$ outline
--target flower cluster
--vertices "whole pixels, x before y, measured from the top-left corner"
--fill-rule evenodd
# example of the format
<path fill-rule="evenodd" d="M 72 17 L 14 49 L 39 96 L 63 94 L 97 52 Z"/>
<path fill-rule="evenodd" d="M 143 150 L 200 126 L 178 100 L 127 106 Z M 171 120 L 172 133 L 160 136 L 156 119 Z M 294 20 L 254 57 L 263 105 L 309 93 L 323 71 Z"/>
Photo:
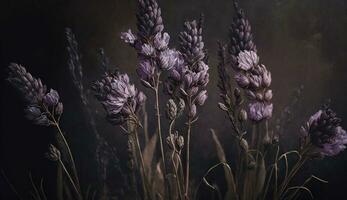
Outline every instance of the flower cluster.
<path fill-rule="evenodd" d="M 192 102 L 188 104 L 189 110 L 189 116 L 193 118 L 196 114 L 196 105 L 202 106 L 207 98 L 207 91 L 203 90 L 209 82 L 209 75 L 208 71 L 209 67 L 205 62 L 206 58 L 206 54 L 204 48 L 204 44 L 202 40 L 202 30 L 201 23 L 197 23 L 195 20 L 190 22 L 185 22 L 184 26 L 185 30 L 181 32 L 179 36 L 181 50 L 180 51 L 182 56 L 178 58 L 178 64 L 173 67 L 169 72 L 169 78 L 166 84 L 166 88 L 168 93 L 173 95 L 178 87 L 185 100 L 190 99 Z"/>
<path fill-rule="evenodd" d="M 272 90 L 269 88 L 271 84 L 271 74 L 264 65 L 259 63 L 259 58 L 255 51 L 241 51 L 237 57 L 238 65 L 236 69 L 235 79 L 239 87 L 243 88 L 249 100 L 251 101 L 248 106 L 248 115 L 251 120 L 258 122 L 264 119 L 269 119 L 272 115 L 273 106 L 271 102 L 272 98 Z"/>
<path fill-rule="evenodd" d="M 121 40 L 135 48 L 138 54 L 139 64 L 137 72 L 143 84 L 147 87 L 154 87 L 157 83 L 156 76 L 158 72 L 170 70 L 172 68 L 182 64 L 180 53 L 176 50 L 168 47 L 170 39 L 169 33 L 163 32 L 164 27 L 161 15 L 161 11 L 156 1 L 154 0 L 138 0 L 137 26 L 138 30 L 137 36 L 133 34 L 131 30 L 121 33 Z"/>
<path fill-rule="evenodd" d="M 8 81 L 15 87 L 19 90 L 21 94 L 24 98 L 27 104 L 25 111 L 26 117 L 34 123 L 40 125 L 48 126 L 53 123 L 52 121 L 52 117 L 61 115 L 63 111 L 63 104 L 59 100 L 60 98 L 58 92 L 52 89 L 47 93 L 47 87 L 43 84 L 41 80 L 33 77 L 23 66 L 13 63 L 9 67 L 10 72 L 9 74 Z"/>
<path fill-rule="evenodd" d="M 347 143 L 347 134 L 345 130 L 340 126 L 341 119 L 337 117 L 335 112 L 329 108 L 325 108 L 312 115 L 308 121 L 305 125 L 301 127 L 301 131 L 304 144 L 312 144 L 315 148 L 314 150 L 324 156 L 333 156 L 344 150 Z"/>
<path fill-rule="evenodd" d="M 230 28 L 229 37 L 230 38 L 229 51 L 231 59 L 231 63 L 233 67 L 237 67 L 238 62 L 237 58 L 240 52 L 245 51 L 250 51 L 257 52 L 256 46 L 253 40 L 253 36 L 251 30 L 251 26 L 248 20 L 247 20 L 243 11 L 241 8 L 239 8 L 238 4 L 235 0 L 234 5 L 237 14 L 234 18 Z"/>
<path fill-rule="evenodd" d="M 134 117 L 137 112 L 146 99 L 146 97 L 141 91 L 137 91 L 134 85 L 130 84 L 129 78 L 127 74 L 112 74 L 108 73 L 100 80 L 95 82 L 93 86 L 95 93 L 96 98 L 100 101 L 107 113 L 107 118 L 111 123 L 116 125 L 124 123 L 128 119 Z"/>

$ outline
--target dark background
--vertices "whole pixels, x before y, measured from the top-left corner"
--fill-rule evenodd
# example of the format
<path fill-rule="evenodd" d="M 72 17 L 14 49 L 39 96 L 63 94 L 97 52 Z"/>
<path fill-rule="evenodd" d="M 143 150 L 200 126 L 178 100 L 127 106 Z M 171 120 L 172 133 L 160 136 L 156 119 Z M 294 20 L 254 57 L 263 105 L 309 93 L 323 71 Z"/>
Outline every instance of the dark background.
<path fill-rule="evenodd" d="M 31 125 L 23 116 L 23 104 L 18 95 L 4 80 L 8 74 L 6 68 L 11 61 L 23 64 L 35 76 L 41 77 L 48 86 L 59 90 L 64 106 L 63 126 L 74 152 L 82 181 L 86 186 L 88 182 L 95 180 L 95 164 L 91 158 L 93 150 L 93 137 L 87 127 L 82 115 L 77 93 L 74 89 L 67 70 L 67 58 L 64 28 L 71 27 L 79 40 L 87 86 L 101 74 L 98 64 L 97 49 L 103 47 L 113 63 L 136 80 L 136 53 L 119 39 L 120 32 L 131 28 L 135 30 L 135 15 L 136 1 L 122 0 L 1 0 L 0 8 L 1 115 L 1 168 L 24 197 L 30 187 L 28 176 L 30 170 L 37 183 L 42 176 L 47 184 L 47 188 L 51 188 L 54 169 L 53 164 L 45 160 L 43 156 L 47 148 L 47 143 L 51 140 L 52 130 Z M 342 125 L 347 128 L 347 82 L 347 1 L 341 0 L 242 0 L 240 3 L 251 23 L 262 62 L 272 71 L 273 79 L 275 118 L 291 100 L 291 92 L 301 84 L 305 86 L 303 98 L 294 113 L 296 118 L 286 129 L 284 147 L 290 149 L 296 144 L 299 126 L 328 99 L 331 99 L 331 105 L 344 120 Z M 215 150 L 208 128 L 215 128 L 227 152 L 231 137 L 229 133 L 230 125 L 216 105 L 219 99 L 216 87 L 217 81 L 216 58 L 217 40 L 226 41 L 229 24 L 234 13 L 231 0 L 160 0 L 166 31 L 170 33 L 173 45 L 177 45 L 177 34 L 185 20 L 197 18 L 201 13 L 205 13 L 205 44 L 209 50 L 211 80 L 208 87 L 209 97 L 207 103 L 200 111 L 200 117 L 193 134 L 193 154 L 192 171 L 194 177 L 200 177 L 209 166 L 216 162 Z M 344 199 L 347 183 L 347 151 L 335 157 L 309 163 L 299 178 L 306 178 L 309 170 L 324 179 L 329 180 L 329 184 L 312 184 L 316 199 Z M 124 152 L 125 140 L 118 129 L 113 128 L 103 120 L 103 113 L 97 102 L 93 101 L 97 114 L 98 126 L 108 140 L 119 148 L 119 153 Z M 7 185 L 1 180 L 1 197 L 8 200 L 12 195 Z M 138 81 L 133 81 L 143 90 Z"/>

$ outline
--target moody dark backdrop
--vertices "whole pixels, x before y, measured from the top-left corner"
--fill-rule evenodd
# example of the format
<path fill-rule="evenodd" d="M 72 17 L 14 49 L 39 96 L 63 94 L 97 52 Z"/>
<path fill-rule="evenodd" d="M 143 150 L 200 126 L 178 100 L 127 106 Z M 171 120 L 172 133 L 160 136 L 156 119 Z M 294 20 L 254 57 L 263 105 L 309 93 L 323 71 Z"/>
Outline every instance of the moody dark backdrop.
<path fill-rule="evenodd" d="M 54 169 L 51 163 L 45 160 L 43 155 L 51 138 L 51 130 L 31 125 L 23 116 L 23 104 L 15 91 L 4 80 L 7 74 L 6 68 L 10 62 L 22 63 L 36 76 L 40 76 L 48 86 L 58 90 L 64 103 L 65 109 L 63 124 L 76 157 L 83 183 L 95 180 L 95 164 L 91 158 L 93 150 L 93 138 L 83 119 L 77 96 L 67 71 L 66 41 L 64 35 L 64 27 L 72 28 L 78 39 L 83 57 L 84 72 L 86 77 L 85 83 L 89 84 L 100 75 L 96 53 L 98 48 L 103 47 L 113 63 L 135 80 L 136 53 L 119 39 L 119 33 L 130 28 L 135 29 L 136 0 L 1 0 L 0 7 L 1 117 L 1 137 L 0 166 L 19 191 L 27 191 L 30 187 L 28 176 L 29 170 L 38 182 L 40 177 L 44 177 L 49 188 L 52 184 Z M 291 100 L 290 93 L 302 83 L 305 87 L 303 98 L 295 111 L 295 120 L 287 128 L 285 147 L 290 149 L 296 143 L 299 126 L 330 97 L 332 106 L 344 120 L 343 125 L 347 128 L 347 36 L 347 0 L 239 0 L 252 25 L 261 60 L 272 71 L 275 111 L 278 115 Z M 207 105 L 202 108 L 199 120 L 193 134 L 193 158 L 192 169 L 194 177 L 199 177 L 208 167 L 216 161 L 215 151 L 208 128 L 215 128 L 227 149 L 230 143 L 229 125 L 223 114 L 215 107 L 219 99 L 216 89 L 217 80 L 216 59 L 216 40 L 226 41 L 229 24 L 234 13 L 231 0 L 160 0 L 166 30 L 170 33 L 173 43 L 177 45 L 177 32 L 182 29 L 182 24 L 185 20 L 197 18 L 201 13 L 205 13 L 205 37 L 206 45 L 209 50 L 211 82 L 208 87 L 209 95 Z M 347 151 L 337 156 L 308 164 L 305 169 L 329 181 L 329 185 L 313 184 L 313 191 L 317 199 L 332 199 L 343 198 L 347 184 Z M 108 140 L 119 147 L 119 153 L 124 152 L 124 137 L 120 136 L 120 132 L 109 125 L 102 118 L 102 109 L 93 101 L 97 113 L 98 126 Z M 13 196 L 6 184 L 1 180 L 1 198 L 8 199 Z M 302 178 L 308 174 L 302 173 Z"/>

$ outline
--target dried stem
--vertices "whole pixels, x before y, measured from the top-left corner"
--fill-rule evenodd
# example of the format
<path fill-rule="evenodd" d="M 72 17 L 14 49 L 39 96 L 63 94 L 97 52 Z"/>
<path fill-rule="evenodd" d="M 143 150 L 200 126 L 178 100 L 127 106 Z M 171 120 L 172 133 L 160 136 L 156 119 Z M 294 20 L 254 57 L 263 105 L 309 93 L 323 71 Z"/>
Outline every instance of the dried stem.
<path fill-rule="evenodd" d="M 82 200 L 80 199 L 82 199 L 82 197 L 80 193 L 79 190 L 76 185 L 70 174 L 66 168 L 64 164 L 60 158 L 58 161 L 63 170 L 67 176 L 76 193 L 78 197 L 78 199 Z"/>
<path fill-rule="evenodd" d="M 190 161 L 190 141 L 191 129 L 192 121 L 191 117 L 188 117 L 188 121 L 187 126 L 188 124 L 187 137 L 187 142 L 186 161 L 186 169 L 185 192 L 185 198 L 188 199 L 189 199 L 189 183 Z"/>
<path fill-rule="evenodd" d="M 154 89 L 155 93 L 155 99 L 156 103 L 155 105 L 157 120 L 157 125 L 158 133 L 160 144 L 161 155 L 163 164 L 163 170 L 165 175 L 166 173 L 165 155 L 164 152 L 163 141 L 162 137 L 161 128 L 160 109 L 159 104 L 159 92 L 160 76 L 160 72 L 158 72 L 157 75 L 156 85 Z M 166 182 L 165 177 L 164 179 L 164 185 Z"/>

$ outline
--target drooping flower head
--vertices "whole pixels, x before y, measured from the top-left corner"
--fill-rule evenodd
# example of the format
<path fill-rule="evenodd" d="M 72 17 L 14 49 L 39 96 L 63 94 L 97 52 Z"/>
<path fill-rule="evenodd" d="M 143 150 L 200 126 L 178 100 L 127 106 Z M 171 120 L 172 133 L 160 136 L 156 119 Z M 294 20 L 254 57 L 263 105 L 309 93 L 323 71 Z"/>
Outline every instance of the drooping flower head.
<path fill-rule="evenodd" d="M 130 83 L 129 78 L 127 74 L 107 74 L 100 80 L 95 82 L 93 86 L 95 93 L 96 98 L 100 101 L 106 111 L 107 118 L 111 123 L 116 125 L 124 123 L 130 116 L 134 116 L 137 112 L 142 104 L 144 103 L 146 98 L 144 94 L 136 89 L 134 85 Z"/>
<path fill-rule="evenodd" d="M 13 63 L 9 66 L 9 76 L 7 80 L 17 89 L 19 90 L 27 105 L 25 109 L 25 114 L 27 119 L 31 120 L 35 124 L 47 126 L 53 123 L 52 118 L 53 115 L 60 116 L 63 112 L 63 104 L 59 101 L 60 99 L 59 95 L 57 91 L 52 89 L 47 93 L 47 87 L 43 84 L 41 80 L 33 77 L 23 66 Z M 52 115 L 47 115 L 49 111 Z"/>
<path fill-rule="evenodd" d="M 336 155 L 342 151 L 346 148 L 347 140 L 347 134 L 345 130 L 340 126 L 341 119 L 337 117 L 335 112 L 329 108 L 324 108 L 313 115 L 312 115 L 308 121 L 305 125 L 301 127 L 302 138 L 304 144 L 313 144 L 315 153 L 319 153 L 324 156 L 332 156 Z"/>

